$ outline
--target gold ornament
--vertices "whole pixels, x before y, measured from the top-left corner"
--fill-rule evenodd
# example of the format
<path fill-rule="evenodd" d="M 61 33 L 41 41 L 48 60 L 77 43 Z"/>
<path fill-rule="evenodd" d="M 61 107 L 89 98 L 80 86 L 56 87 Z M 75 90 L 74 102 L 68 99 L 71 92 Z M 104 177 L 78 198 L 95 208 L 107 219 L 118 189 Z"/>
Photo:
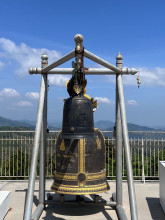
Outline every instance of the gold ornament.
<path fill-rule="evenodd" d="M 80 94 L 80 93 L 82 89 L 83 88 L 78 85 L 74 85 L 73 88 L 73 89 L 77 95 Z"/>
<path fill-rule="evenodd" d="M 60 147 L 61 152 L 62 151 L 66 151 L 65 150 L 64 140 L 62 140 Z"/>

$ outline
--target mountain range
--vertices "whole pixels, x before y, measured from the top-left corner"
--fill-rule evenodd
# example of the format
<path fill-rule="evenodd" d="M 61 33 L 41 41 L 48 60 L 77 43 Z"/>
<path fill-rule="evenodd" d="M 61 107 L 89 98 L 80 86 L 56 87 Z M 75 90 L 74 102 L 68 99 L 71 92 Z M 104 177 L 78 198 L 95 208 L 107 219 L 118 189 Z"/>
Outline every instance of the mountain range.
<path fill-rule="evenodd" d="M 13 120 L 2 117 L 0 117 L 0 129 L 3 130 L 3 129 L 6 130 L 6 129 L 11 130 L 20 128 L 23 130 L 29 129 L 34 130 L 35 128 L 35 121 L 25 120 L 17 121 L 19 120 Z M 131 131 L 165 131 L 165 128 L 160 127 L 156 128 L 152 128 L 150 127 L 137 125 L 132 123 L 128 123 L 128 130 Z M 113 122 L 109 120 L 100 120 L 95 122 L 95 127 L 96 127 L 101 130 L 108 131 L 113 131 L 114 127 L 114 122 Z M 59 122 L 48 122 L 48 128 L 51 130 L 57 130 L 61 129 L 62 123 L 62 122 L 57 121 Z"/>
<path fill-rule="evenodd" d="M 0 118 L 0 127 L 3 128 L 3 127 L 6 128 L 10 128 L 8 127 L 14 128 L 14 127 L 18 128 L 18 127 L 22 128 L 26 128 L 34 130 L 35 126 L 29 123 L 28 123 L 21 121 L 13 120 L 1 117 Z"/>

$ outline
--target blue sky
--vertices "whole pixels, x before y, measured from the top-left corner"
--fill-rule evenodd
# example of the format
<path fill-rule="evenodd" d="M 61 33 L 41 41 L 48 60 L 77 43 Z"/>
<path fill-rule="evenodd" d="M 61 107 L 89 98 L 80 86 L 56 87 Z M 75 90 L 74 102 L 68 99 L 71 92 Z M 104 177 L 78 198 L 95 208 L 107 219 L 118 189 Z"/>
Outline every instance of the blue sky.
<path fill-rule="evenodd" d="M 80 33 L 84 36 L 84 44 L 85 48 L 106 60 L 115 65 L 115 58 L 119 50 L 123 56 L 123 66 L 136 68 L 140 70 L 140 75 L 142 83 L 138 90 L 135 76 L 123 77 L 127 117 L 127 121 L 141 125 L 156 126 L 165 126 L 165 119 L 164 115 L 165 109 L 165 25 L 165 1 L 108 1 L 104 0 L 100 1 L 95 0 L 85 1 L 69 1 L 65 0 L 57 1 L 38 1 L 33 0 L 24 1 L 12 0 L 1 1 L 0 26 L 0 74 L 1 78 L 0 83 L 0 116 L 18 120 L 24 119 L 35 120 L 36 116 L 38 101 L 38 95 L 40 84 L 40 76 L 32 75 L 28 74 L 28 67 L 40 67 L 40 57 L 45 49 L 49 57 L 49 63 L 53 62 L 62 56 L 74 49 L 74 42 L 73 38 L 75 34 Z M 87 93 L 92 97 L 97 97 L 99 104 L 97 111 L 94 114 L 95 121 L 100 120 L 115 120 L 115 88 L 114 77 L 110 76 L 87 76 L 88 83 L 87 88 Z M 49 81 L 50 87 L 49 91 L 48 118 L 49 121 L 62 121 L 63 98 L 68 97 L 65 86 L 65 82 L 70 76 L 50 76 Z M 85 66 L 90 67 L 101 67 L 90 60 L 85 59 Z M 71 60 L 62 66 L 65 67 L 71 67 Z"/>

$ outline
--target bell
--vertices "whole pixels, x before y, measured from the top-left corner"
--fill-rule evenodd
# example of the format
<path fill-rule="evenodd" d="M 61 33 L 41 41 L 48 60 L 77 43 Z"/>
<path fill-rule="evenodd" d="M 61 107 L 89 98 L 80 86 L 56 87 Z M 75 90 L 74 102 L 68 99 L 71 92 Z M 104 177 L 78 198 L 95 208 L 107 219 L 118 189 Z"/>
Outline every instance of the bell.
<path fill-rule="evenodd" d="M 59 134 L 57 138 L 55 151 L 55 171 L 54 182 L 51 188 L 54 191 L 58 193 L 79 195 L 92 194 L 100 193 L 109 190 L 109 186 L 107 182 L 106 175 L 106 171 L 105 164 L 106 156 L 105 151 L 106 153 L 104 138 L 103 134 L 96 128 L 94 128 L 93 115 L 93 107 L 92 103 L 90 99 L 83 96 L 74 96 L 67 99 L 64 104 L 63 117 L 63 123 L 62 130 Z"/>

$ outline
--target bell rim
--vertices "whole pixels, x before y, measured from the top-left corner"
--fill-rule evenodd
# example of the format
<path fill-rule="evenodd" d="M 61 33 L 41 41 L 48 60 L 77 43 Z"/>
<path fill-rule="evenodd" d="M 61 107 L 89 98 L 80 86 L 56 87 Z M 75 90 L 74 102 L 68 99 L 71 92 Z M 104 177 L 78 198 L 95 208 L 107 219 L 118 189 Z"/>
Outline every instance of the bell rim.
<path fill-rule="evenodd" d="M 51 190 L 57 193 L 63 194 L 78 195 L 84 195 L 95 194 L 102 193 L 106 192 L 110 190 L 110 187 L 108 183 L 105 183 L 104 187 L 103 188 L 103 189 L 98 190 L 96 186 L 94 190 L 92 190 L 92 187 L 89 191 L 85 191 L 85 187 L 83 192 L 82 190 L 80 191 L 79 192 L 80 188 L 76 188 L 76 191 L 75 192 L 71 190 L 71 189 L 70 187 L 70 191 L 65 191 L 61 189 L 60 189 L 53 183 L 51 187 Z M 99 189 L 99 186 L 98 187 Z"/>

